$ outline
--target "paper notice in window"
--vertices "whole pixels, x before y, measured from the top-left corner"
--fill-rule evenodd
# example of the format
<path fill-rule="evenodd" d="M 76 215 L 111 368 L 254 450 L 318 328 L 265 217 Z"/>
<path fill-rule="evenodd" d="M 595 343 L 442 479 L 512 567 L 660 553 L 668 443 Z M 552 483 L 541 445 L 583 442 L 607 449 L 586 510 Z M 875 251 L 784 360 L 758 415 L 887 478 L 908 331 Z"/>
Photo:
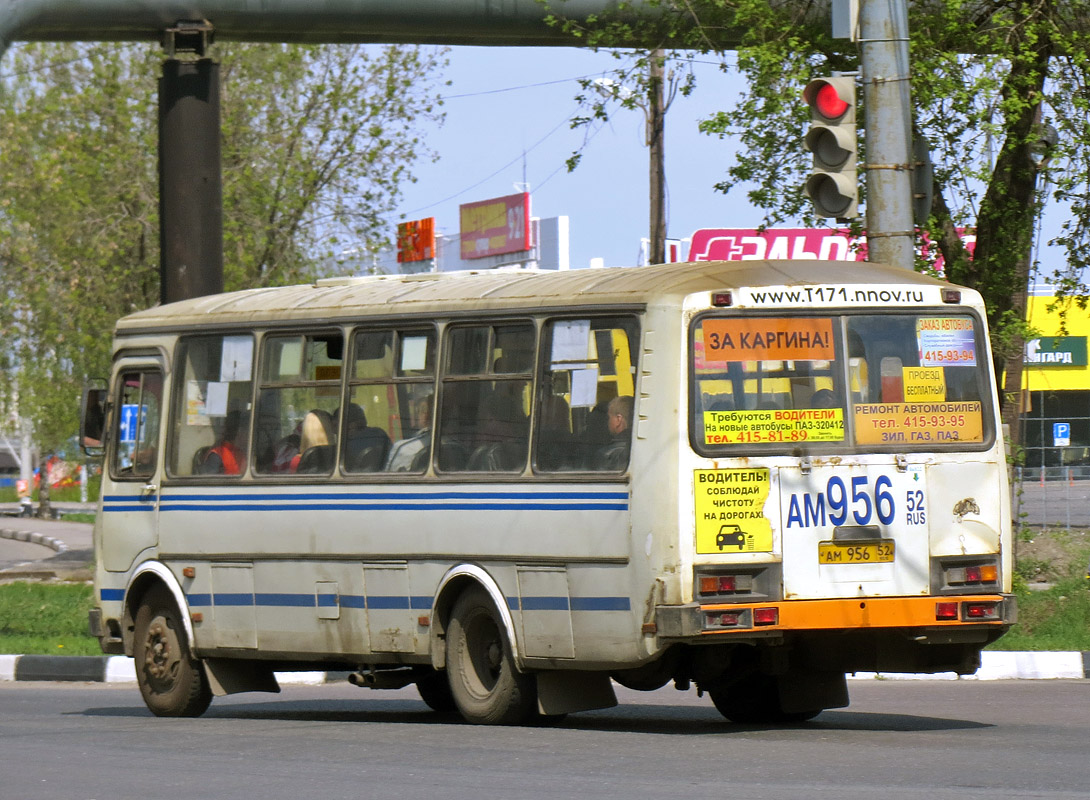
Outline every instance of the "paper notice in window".
<path fill-rule="evenodd" d="M 571 384 L 571 407 L 593 407 L 597 401 L 598 372 L 596 368 L 573 370 Z"/>
<path fill-rule="evenodd" d="M 553 364 L 577 362 L 586 362 L 589 358 L 590 324 L 589 320 L 557 321 L 553 326 L 552 333 L 552 345 L 551 360 Z"/>
<path fill-rule="evenodd" d="M 226 336 L 223 340 L 220 382 L 251 381 L 253 357 L 253 342 L 251 336 Z"/>
<path fill-rule="evenodd" d="M 207 415 L 214 417 L 225 416 L 227 413 L 229 384 L 226 382 L 208 382 L 206 389 L 206 405 L 205 410 Z"/>

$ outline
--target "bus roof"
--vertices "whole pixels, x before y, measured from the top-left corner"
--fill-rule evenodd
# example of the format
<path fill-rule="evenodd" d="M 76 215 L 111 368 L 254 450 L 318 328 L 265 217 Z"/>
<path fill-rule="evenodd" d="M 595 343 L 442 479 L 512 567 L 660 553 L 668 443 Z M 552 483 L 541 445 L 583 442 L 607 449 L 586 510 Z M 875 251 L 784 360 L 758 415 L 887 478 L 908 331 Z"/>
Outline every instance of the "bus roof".
<path fill-rule="evenodd" d="M 558 272 L 533 270 L 439 273 L 322 279 L 313 284 L 245 290 L 190 299 L 134 313 L 118 321 L 118 334 L 154 329 L 256 323 L 290 320 L 329 320 L 359 316 L 444 313 L 472 309 L 480 311 L 611 305 L 643 305 L 675 301 L 694 293 L 769 286 L 872 285 L 947 286 L 943 282 L 927 276 L 886 265 L 865 262 L 809 261 L 725 261 L 680 263 L 630 268 L 584 269 Z"/>

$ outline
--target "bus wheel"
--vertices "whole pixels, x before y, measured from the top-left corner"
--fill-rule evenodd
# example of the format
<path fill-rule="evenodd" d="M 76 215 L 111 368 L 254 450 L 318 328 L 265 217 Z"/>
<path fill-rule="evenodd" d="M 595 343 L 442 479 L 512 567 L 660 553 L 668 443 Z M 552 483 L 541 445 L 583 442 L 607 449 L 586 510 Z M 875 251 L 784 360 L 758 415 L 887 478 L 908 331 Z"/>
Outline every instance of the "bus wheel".
<path fill-rule="evenodd" d="M 535 682 L 531 676 L 520 673 L 515 669 L 510 647 L 506 639 L 499 615 L 487 593 L 478 587 L 465 591 L 454 604 L 446 641 L 446 669 L 453 699 L 459 711 L 467 721 L 480 724 L 518 724 L 531 718 L 536 712 Z"/>
<path fill-rule="evenodd" d="M 717 710 L 730 721 L 741 724 L 776 724 L 805 722 L 817 716 L 823 709 L 787 712 L 783 710 L 780 704 L 778 683 L 776 677 L 765 675 L 757 675 L 732 685 L 727 689 L 720 689 L 708 691 Z"/>
<path fill-rule="evenodd" d="M 416 682 L 416 687 L 423 701 L 433 710 L 440 713 L 450 713 L 457 710 L 448 679 L 442 672 L 434 671 Z"/>
<path fill-rule="evenodd" d="M 179 613 L 172 598 L 165 589 L 158 587 L 150 590 L 142 600 L 135 621 L 134 659 L 139 687 L 147 707 L 157 716 L 187 717 L 200 716 L 211 703 L 212 693 L 202 665 L 191 654 Z"/>

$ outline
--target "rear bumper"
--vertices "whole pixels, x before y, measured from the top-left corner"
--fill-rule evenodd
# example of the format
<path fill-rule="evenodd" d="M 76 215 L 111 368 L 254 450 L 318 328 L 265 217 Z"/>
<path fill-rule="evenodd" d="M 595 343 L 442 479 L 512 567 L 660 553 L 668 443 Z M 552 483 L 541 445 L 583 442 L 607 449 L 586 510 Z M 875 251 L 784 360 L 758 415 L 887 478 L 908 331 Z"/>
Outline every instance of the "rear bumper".
<path fill-rule="evenodd" d="M 989 631 L 996 635 L 1011 626 L 1017 620 L 1017 607 L 1014 595 L 990 594 L 942 596 L 775 601 L 750 604 L 690 604 L 683 606 L 659 606 L 656 610 L 656 633 L 663 639 L 722 638 L 763 638 L 797 632 L 882 630 L 899 629 L 921 635 L 943 632 L 944 639 L 957 631 Z"/>

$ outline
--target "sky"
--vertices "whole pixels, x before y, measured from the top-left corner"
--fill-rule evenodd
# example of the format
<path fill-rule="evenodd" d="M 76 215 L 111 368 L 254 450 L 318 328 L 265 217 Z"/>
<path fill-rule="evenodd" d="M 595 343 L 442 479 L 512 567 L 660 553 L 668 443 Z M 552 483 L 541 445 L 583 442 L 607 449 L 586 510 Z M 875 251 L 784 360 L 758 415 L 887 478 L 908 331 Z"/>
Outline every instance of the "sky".
<path fill-rule="evenodd" d="M 641 110 L 620 110 L 587 141 L 586 129 L 572 130 L 568 122 L 579 110 L 575 98 L 581 91 L 577 78 L 606 76 L 619 62 L 608 53 L 574 48 L 450 47 L 445 91 L 446 123 L 426 132 L 428 145 L 441 157 L 436 163 L 417 163 L 418 183 L 406 186 L 396 221 L 435 216 L 438 233 L 457 234 L 459 204 L 513 194 L 529 183 L 533 217 L 569 216 L 571 268 L 582 268 L 598 257 L 608 266 L 633 266 L 639 261 L 640 241 L 648 232 L 648 151 L 644 144 L 644 119 Z M 743 186 L 726 195 L 713 189 L 724 178 L 736 147 L 733 141 L 700 134 L 696 124 L 716 111 L 731 107 L 742 86 L 736 73 L 722 74 L 712 55 L 696 63 L 697 88 L 689 97 L 677 96 L 666 115 L 667 237 L 685 240 L 698 228 L 756 228 L 764 215 L 748 203 Z M 1062 210 L 1051 209 L 1044 218 L 1039 256 L 1044 274 L 1063 263 L 1063 253 L 1043 243 L 1058 232 L 1063 218 Z M 574 172 L 567 172 L 565 159 L 582 147 L 582 160 Z"/>
<path fill-rule="evenodd" d="M 416 165 L 417 183 L 406 187 L 397 220 L 435 216 L 438 233 L 457 234 L 459 204 L 512 194 L 528 182 L 533 217 L 569 216 L 571 268 L 587 267 L 592 258 L 602 258 L 606 266 L 636 265 L 642 236 L 648 236 L 649 153 L 644 144 L 644 120 L 641 110 L 621 110 L 584 145 L 588 131 L 570 128 L 569 119 L 579 111 L 574 97 L 582 91 L 576 78 L 604 76 L 619 63 L 609 54 L 571 48 L 512 48 L 456 47 L 450 50 L 444 126 L 427 134 L 428 145 L 441 156 L 437 163 Z M 699 227 L 752 227 L 760 222 L 760 213 L 751 209 L 739 189 L 728 197 L 712 188 L 724 176 L 732 150 L 732 143 L 698 133 L 696 125 L 735 92 L 710 57 L 698 66 L 698 90 L 688 98 L 677 95 L 666 117 L 667 237 L 686 238 Z M 578 148 L 583 147 L 580 165 L 569 174 L 564 163 Z"/>

